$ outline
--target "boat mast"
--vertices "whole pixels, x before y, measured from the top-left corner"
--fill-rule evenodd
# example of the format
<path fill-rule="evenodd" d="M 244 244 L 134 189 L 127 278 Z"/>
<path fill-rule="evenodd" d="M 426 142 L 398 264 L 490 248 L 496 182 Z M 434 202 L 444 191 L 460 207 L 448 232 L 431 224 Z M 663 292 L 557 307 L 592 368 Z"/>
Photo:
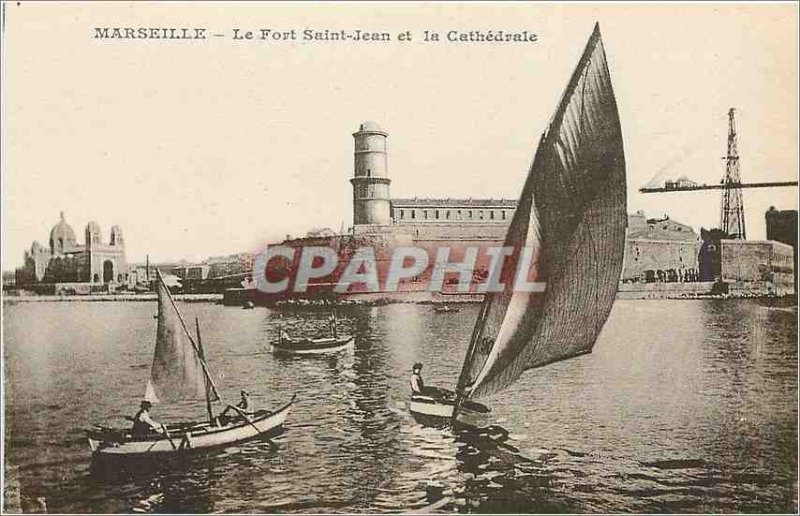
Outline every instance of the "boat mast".
<path fill-rule="evenodd" d="M 205 380 L 206 390 L 206 405 L 209 423 L 213 425 L 214 416 L 213 415 L 211 401 L 209 380 L 207 376 Z M 197 337 L 198 351 L 199 356 L 202 361 L 205 361 L 204 352 L 202 344 L 199 322 L 199 318 L 195 317 Z"/>
<path fill-rule="evenodd" d="M 280 344 L 283 340 L 283 332 L 282 328 L 283 320 L 283 313 L 282 308 L 279 304 L 278 309 L 278 315 L 279 319 L 278 324 L 278 341 Z"/>
<path fill-rule="evenodd" d="M 336 307 L 334 303 L 332 303 L 332 317 L 333 335 L 334 339 L 338 339 L 337 330 L 337 322 Z"/>
<path fill-rule="evenodd" d="M 483 320 L 485 319 L 491 300 L 487 292 L 487 297 L 482 305 L 480 313 L 478 317 L 478 322 L 473 330 L 469 345 L 456 386 L 456 399 L 451 420 L 455 422 L 462 403 L 467 396 L 464 391 L 464 387 L 466 382 L 469 371 L 469 364 L 477 346 L 478 341 L 483 331 Z"/>

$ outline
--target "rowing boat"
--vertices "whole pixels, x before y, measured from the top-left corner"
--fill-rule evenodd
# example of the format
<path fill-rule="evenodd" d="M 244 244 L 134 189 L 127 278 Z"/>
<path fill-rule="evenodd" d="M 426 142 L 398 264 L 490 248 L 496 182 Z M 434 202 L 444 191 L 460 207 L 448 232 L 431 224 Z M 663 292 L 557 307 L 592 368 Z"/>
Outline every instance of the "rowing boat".
<path fill-rule="evenodd" d="M 248 412 L 230 404 L 224 413 L 233 410 L 234 416 L 214 415 L 211 403 L 222 401 L 208 369 L 203 349 L 199 323 L 196 319 L 196 338 L 190 333 L 160 273 L 158 273 L 156 283 L 158 302 L 156 341 L 153 362 L 145 391 L 145 401 L 152 403 L 205 399 L 208 419 L 204 421 L 161 425 L 159 431 L 141 435 L 133 435 L 132 430 L 95 424 L 93 428 L 85 431 L 93 455 L 111 457 L 140 456 L 177 453 L 228 445 L 261 436 L 267 436 L 281 429 L 295 400 L 294 395 L 290 401 L 274 411 L 262 410 Z"/>

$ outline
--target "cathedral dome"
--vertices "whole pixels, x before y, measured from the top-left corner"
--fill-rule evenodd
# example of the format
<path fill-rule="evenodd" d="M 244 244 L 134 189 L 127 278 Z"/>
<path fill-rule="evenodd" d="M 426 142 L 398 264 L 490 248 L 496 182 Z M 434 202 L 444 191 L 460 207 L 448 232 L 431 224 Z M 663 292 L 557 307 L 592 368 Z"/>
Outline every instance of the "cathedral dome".
<path fill-rule="evenodd" d="M 66 223 L 63 211 L 60 214 L 60 220 L 52 229 L 50 233 L 50 240 L 49 240 L 51 251 L 56 252 L 62 252 L 68 248 L 75 247 L 77 243 L 74 231 L 69 224 Z"/>

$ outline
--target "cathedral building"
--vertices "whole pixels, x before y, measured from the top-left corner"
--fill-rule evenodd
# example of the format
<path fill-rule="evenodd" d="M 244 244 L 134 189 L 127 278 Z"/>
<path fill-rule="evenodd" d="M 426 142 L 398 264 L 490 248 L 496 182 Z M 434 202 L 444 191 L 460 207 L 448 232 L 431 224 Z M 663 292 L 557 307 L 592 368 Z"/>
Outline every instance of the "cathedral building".
<path fill-rule="evenodd" d="M 74 230 L 65 220 L 64 213 L 61 213 L 59 222 L 51 229 L 47 248 L 37 241 L 33 242 L 30 250 L 25 253 L 23 267 L 16 270 L 16 285 L 21 286 L 42 283 L 77 283 L 120 284 L 127 281 L 128 272 L 125 257 L 125 246 L 120 226 L 112 226 L 108 243 L 103 241 L 101 229 L 96 222 L 89 222 L 86 227 L 84 245 L 78 244 Z"/>

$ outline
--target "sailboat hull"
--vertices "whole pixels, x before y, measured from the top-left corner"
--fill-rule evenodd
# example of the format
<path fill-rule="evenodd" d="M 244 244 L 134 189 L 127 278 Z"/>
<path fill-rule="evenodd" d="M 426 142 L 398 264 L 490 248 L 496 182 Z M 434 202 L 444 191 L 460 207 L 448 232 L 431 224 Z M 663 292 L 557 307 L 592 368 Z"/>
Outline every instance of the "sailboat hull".
<path fill-rule="evenodd" d="M 259 411 L 249 422 L 240 419 L 226 426 L 214 427 L 206 423 L 194 426 L 188 431 L 182 432 L 168 428 L 170 437 L 159 435 L 152 438 L 140 440 L 109 438 L 109 429 L 93 430 L 86 431 L 93 454 L 106 457 L 139 456 L 154 454 L 166 454 L 183 453 L 238 443 L 255 437 L 269 435 L 282 427 L 294 402 L 295 398 L 275 412 Z"/>
<path fill-rule="evenodd" d="M 413 394 L 409 403 L 409 411 L 416 421 L 427 426 L 450 426 L 453 415 L 454 400 L 417 394 Z M 478 427 L 487 426 L 490 409 L 484 405 L 468 400 L 463 403 L 459 411 L 456 422 L 467 426 Z"/>
<path fill-rule="evenodd" d="M 282 354 L 303 355 L 311 355 L 336 352 L 352 347 L 354 340 L 353 336 L 344 338 L 302 339 L 293 340 L 281 339 L 272 343 L 272 349 L 274 353 Z"/>

